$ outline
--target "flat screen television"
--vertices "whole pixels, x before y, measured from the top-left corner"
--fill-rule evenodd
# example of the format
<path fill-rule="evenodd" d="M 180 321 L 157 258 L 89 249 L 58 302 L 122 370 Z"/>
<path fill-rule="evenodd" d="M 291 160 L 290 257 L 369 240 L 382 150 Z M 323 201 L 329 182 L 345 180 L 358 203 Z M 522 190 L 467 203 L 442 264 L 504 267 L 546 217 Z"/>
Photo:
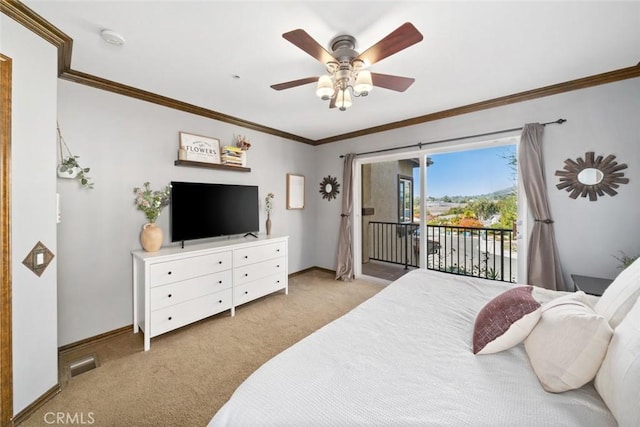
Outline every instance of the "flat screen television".
<path fill-rule="evenodd" d="M 256 233 L 259 229 L 259 211 L 258 186 L 181 182 L 172 181 L 171 186 L 170 219 L 170 226 L 171 240 L 175 242 L 229 235 Z"/>

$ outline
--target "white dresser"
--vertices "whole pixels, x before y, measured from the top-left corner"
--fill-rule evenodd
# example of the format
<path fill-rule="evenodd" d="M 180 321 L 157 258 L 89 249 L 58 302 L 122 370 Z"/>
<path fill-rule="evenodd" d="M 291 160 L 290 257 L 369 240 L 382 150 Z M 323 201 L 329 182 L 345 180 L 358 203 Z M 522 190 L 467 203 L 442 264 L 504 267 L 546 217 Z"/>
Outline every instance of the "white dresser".
<path fill-rule="evenodd" d="M 136 334 L 141 328 L 144 333 L 144 349 L 149 351 L 151 338 L 229 309 L 233 317 L 235 313 L 235 307 L 281 289 L 288 293 L 288 236 L 277 237 L 260 236 L 256 237 L 242 237 L 201 244 L 186 245 L 184 249 L 177 246 L 164 248 L 157 252 L 133 251 L 133 329 Z"/>

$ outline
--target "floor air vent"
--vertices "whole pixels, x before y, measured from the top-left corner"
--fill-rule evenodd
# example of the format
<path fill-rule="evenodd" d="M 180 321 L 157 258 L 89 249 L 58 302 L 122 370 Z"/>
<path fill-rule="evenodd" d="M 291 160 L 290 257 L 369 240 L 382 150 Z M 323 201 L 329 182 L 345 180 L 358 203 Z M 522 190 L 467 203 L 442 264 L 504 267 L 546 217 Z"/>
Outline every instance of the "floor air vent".
<path fill-rule="evenodd" d="M 69 363 L 69 369 L 70 377 L 74 377 L 78 375 L 88 371 L 94 369 L 98 366 L 98 362 L 96 354 L 91 354 L 75 360 Z"/>

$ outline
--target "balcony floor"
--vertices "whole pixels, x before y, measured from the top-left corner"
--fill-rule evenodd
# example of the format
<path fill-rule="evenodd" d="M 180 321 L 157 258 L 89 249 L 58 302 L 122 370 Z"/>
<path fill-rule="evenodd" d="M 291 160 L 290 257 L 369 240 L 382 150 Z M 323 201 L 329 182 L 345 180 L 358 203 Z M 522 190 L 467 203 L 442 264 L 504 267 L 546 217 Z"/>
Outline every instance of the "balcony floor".
<path fill-rule="evenodd" d="M 379 278 L 385 280 L 393 281 L 401 277 L 405 274 L 417 268 L 414 267 L 408 267 L 407 269 L 402 265 L 371 260 L 368 262 L 362 264 L 362 274 Z"/>

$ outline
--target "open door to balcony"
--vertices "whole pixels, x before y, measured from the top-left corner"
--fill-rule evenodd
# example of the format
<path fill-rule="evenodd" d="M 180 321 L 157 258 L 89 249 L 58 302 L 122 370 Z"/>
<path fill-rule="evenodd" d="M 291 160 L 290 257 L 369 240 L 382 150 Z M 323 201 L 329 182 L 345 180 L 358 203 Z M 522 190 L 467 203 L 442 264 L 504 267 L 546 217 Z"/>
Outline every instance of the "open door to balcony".
<path fill-rule="evenodd" d="M 360 168 L 361 178 L 361 210 L 362 214 L 361 229 L 362 243 L 361 247 L 362 261 L 361 266 L 362 274 L 386 280 L 394 280 L 411 270 L 419 267 L 419 252 L 416 245 L 418 241 L 419 216 L 415 217 L 415 191 L 419 195 L 420 181 L 414 178 L 414 173 L 420 164 L 419 157 L 361 164 Z"/>
<path fill-rule="evenodd" d="M 526 212 L 523 192 L 518 192 L 516 155 L 518 136 L 469 145 L 426 150 L 414 153 L 356 160 L 354 194 L 354 209 L 359 220 L 354 231 L 356 274 L 391 281 L 416 268 L 425 268 L 455 274 L 512 282 L 517 282 L 518 271 L 523 271 L 524 263 L 519 248 L 525 247 L 515 228 L 523 230 L 526 225 L 519 212 Z"/>

